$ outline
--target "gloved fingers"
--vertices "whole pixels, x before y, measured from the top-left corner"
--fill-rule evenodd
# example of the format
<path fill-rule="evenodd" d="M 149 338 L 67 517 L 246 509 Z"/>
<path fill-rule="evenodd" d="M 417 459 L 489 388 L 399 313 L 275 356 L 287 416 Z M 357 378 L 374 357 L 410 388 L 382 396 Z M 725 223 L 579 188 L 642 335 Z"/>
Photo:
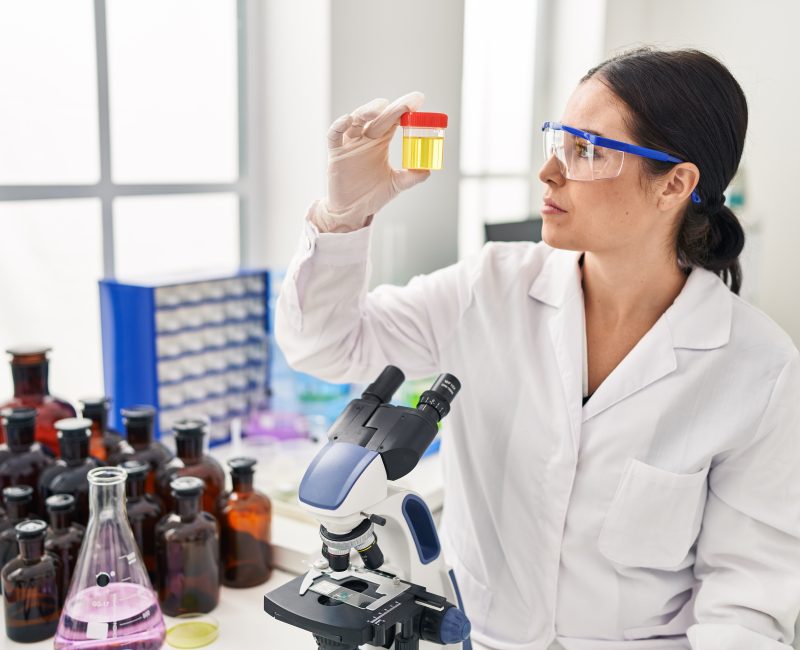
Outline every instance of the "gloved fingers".
<path fill-rule="evenodd" d="M 388 100 L 384 98 L 376 98 L 356 109 L 351 113 L 352 121 L 351 125 L 346 132 L 346 136 L 351 139 L 355 139 L 361 136 L 364 126 L 369 122 L 381 114 L 388 104 Z"/>
<path fill-rule="evenodd" d="M 398 192 L 408 189 L 425 180 L 429 177 L 431 172 L 428 170 L 392 170 L 392 182 L 395 189 Z"/>
<path fill-rule="evenodd" d="M 377 139 L 388 133 L 398 122 L 401 115 L 406 112 L 419 110 L 424 101 L 424 94 L 418 91 L 414 91 L 398 98 L 390 104 L 368 125 L 364 131 L 365 136 L 373 139 Z"/>
<path fill-rule="evenodd" d="M 328 149 L 334 149 L 342 146 L 343 142 L 343 136 L 352 123 L 352 116 L 349 114 L 345 114 L 336 119 L 331 125 L 327 133 Z"/>

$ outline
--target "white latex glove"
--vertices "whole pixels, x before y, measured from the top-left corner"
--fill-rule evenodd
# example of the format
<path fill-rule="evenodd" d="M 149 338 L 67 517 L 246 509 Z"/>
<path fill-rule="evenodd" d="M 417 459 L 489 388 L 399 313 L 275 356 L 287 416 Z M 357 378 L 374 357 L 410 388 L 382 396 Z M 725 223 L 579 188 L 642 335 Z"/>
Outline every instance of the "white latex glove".
<path fill-rule="evenodd" d="M 370 223 L 374 214 L 401 191 L 407 189 L 428 178 L 430 172 L 426 170 L 394 170 L 388 160 L 389 144 L 395 132 L 402 114 L 408 111 L 417 111 L 425 100 L 421 92 L 412 92 L 397 99 L 389 105 L 387 99 L 376 99 L 335 120 L 328 131 L 328 197 L 312 206 L 309 217 L 321 232 L 348 232 L 359 229 Z"/>

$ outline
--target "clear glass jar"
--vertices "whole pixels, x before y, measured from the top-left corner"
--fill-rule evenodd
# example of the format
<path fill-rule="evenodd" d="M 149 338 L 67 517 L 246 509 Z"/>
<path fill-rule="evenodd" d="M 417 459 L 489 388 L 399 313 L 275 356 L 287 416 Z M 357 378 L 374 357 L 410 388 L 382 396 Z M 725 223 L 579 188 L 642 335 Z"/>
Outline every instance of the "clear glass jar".
<path fill-rule="evenodd" d="M 401 116 L 400 124 L 403 128 L 402 167 L 406 169 L 427 170 L 440 170 L 443 166 L 443 152 L 445 132 L 448 121 L 448 115 L 441 113 L 419 112 L 407 112 Z"/>

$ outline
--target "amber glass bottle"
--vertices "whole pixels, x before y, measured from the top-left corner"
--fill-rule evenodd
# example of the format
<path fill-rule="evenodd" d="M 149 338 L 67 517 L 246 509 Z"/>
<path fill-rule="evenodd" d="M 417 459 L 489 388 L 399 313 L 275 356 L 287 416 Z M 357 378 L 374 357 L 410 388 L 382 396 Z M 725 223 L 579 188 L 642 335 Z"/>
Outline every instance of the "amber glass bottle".
<path fill-rule="evenodd" d="M 4 489 L 2 494 L 6 512 L 5 518 L 0 523 L 0 568 L 18 554 L 17 540 L 14 528 L 17 524 L 33 517 L 34 494 L 30 486 L 11 486 Z"/>
<path fill-rule="evenodd" d="M 83 399 L 79 403 L 83 417 L 92 420 L 90 447 L 90 455 L 104 462 L 120 452 L 120 445 L 122 441 L 121 433 L 108 428 L 109 398 L 105 397 Z"/>
<path fill-rule="evenodd" d="M 44 502 L 50 496 L 56 494 L 70 494 L 75 497 L 76 507 L 74 521 L 84 526 L 87 524 L 89 516 L 89 484 L 86 476 L 90 470 L 101 465 L 100 461 L 89 456 L 90 420 L 83 418 L 68 418 L 57 422 L 61 457 L 51 466 L 45 469 L 40 476 L 39 486 L 40 512 L 45 510 Z"/>
<path fill-rule="evenodd" d="M 29 485 L 35 490 L 38 486 L 38 482 L 41 472 L 47 467 L 53 463 L 53 459 L 49 454 L 45 453 L 39 443 L 34 442 L 36 410 L 27 408 L 16 408 L 3 411 L 2 420 L 5 429 L 7 443 L 0 447 L 0 490 L 11 485 Z"/>
<path fill-rule="evenodd" d="M 157 585 L 156 574 L 157 566 L 155 540 L 155 529 L 164 512 L 161 500 L 157 496 L 145 494 L 145 482 L 149 467 L 144 461 L 131 460 L 123 462 L 121 466 L 127 472 L 126 487 L 126 506 L 129 522 L 152 584 Z"/>
<path fill-rule="evenodd" d="M 173 456 L 172 452 L 163 444 L 153 439 L 153 429 L 155 410 L 152 406 L 143 405 L 120 410 L 126 433 L 125 444 L 120 446 L 120 452 L 109 457 L 109 463 L 118 465 L 127 460 L 138 460 L 146 462 L 149 468 L 145 483 L 145 491 L 149 494 L 156 494 L 155 477 L 158 470 L 169 462 Z"/>
<path fill-rule="evenodd" d="M 181 477 L 175 479 L 171 485 L 176 509 L 161 519 L 156 528 L 156 541 L 158 568 L 158 594 L 163 613 L 169 616 L 176 616 L 189 613 L 208 613 L 218 605 L 220 586 L 219 526 L 215 518 L 200 508 L 203 482 L 195 477 Z"/>
<path fill-rule="evenodd" d="M 222 579 L 225 586 L 237 588 L 252 587 L 266 582 L 270 578 L 272 567 L 271 531 L 272 508 L 270 498 L 253 488 L 255 458 L 235 458 L 228 461 L 231 472 L 233 489 L 220 500 L 219 515 L 221 530 L 221 547 L 223 572 Z"/>
<path fill-rule="evenodd" d="M 46 525 L 42 520 L 28 520 L 14 527 L 19 546 L 19 554 L 2 568 L 2 585 L 7 636 L 14 641 L 26 643 L 40 641 L 54 636 L 59 621 L 61 600 L 60 595 L 61 571 L 59 559 L 44 550 Z"/>
<path fill-rule="evenodd" d="M 202 509 L 216 516 L 219 498 L 225 487 L 225 473 L 218 461 L 204 453 L 204 443 L 208 432 L 206 422 L 201 419 L 184 419 L 176 422 L 173 426 L 177 456 L 157 473 L 156 482 L 157 490 L 165 504 L 167 510 L 174 510 L 170 484 L 176 478 L 182 476 L 194 476 L 201 479 L 205 485 L 202 502 Z"/>
<path fill-rule="evenodd" d="M 60 593 L 62 603 L 66 597 L 72 575 L 76 565 L 80 549 L 85 533 L 85 528 L 79 524 L 72 522 L 75 510 L 75 498 L 69 494 L 57 494 L 46 498 L 46 508 L 48 513 L 49 523 L 45 540 L 45 550 L 58 557 L 61 563 L 61 576 Z"/>
<path fill-rule="evenodd" d="M 0 407 L 27 407 L 37 409 L 36 428 L 36 440 L 41 443 L 54 455 L 58 453 L 57 433 L 54 425 L 57 420 L 76 416 L 74 408 L 66 401 L 50 395 L 48 383 L 49 362 L 48 355 L 50 348 L 38 347 L 34 348 L 18 348 L 6 350 L 12 356 L 11 365 L 15 396 Z"/>

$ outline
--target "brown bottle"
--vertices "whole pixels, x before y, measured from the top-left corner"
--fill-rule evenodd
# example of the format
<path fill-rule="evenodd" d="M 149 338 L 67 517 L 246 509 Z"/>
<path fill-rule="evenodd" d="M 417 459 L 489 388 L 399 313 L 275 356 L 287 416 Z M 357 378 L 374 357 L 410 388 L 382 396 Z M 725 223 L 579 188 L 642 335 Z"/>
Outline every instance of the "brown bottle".
<path fill-rule="evenodd" d="M 37 413 L 36 426 L 36 439 L 54 455 L 58 453 L 57 433 L 54 425 L 56 421 L 75 416 L 75 409 L 67 402 L 49 394 L 48 379 L 49 364 L 48 355 L 50 348 L 42 347 L 10 349 L 6 351 L 12 355 L 11 366 L 14 389 L 14 397 L 0 407 L 24 407 L 35 408 Z M 0 430 L 0 438 L 4 434 Z"/>
<path fill-rule="evenodd" d="M 44 550 L 46 525 L 42 520 L 28 520 L 14 527 L 19 546 L 19 554 L 2 568 L 2 585 L 7 636 L 14 641 L 25 643 L 41 641 L 54 636 L 59 621 L 61 600 L 60 592 L 61 570 L 59 559 Z"/>
<path fill-rule="evenodd" d="M 19 554 L 17 539 L 14 527 L 23 521 L 31 518 L 33 510 L 33 490 L 28 486 L 11 486 L 3 489 L 3 499 L 5 504 L 6 516 L 0 523 L 0 568 Z"/>
<path fill-rule="evenodd" d="M 146 477 L 149 469 L 148 465 L 142 461 L 132 460 L 123 462 L 121 466 L 127 472 L 126 487 L 126 507 L 129 522 L 152 584 L 157 584 L 156 577 L 157 566 L 155 538 L 155 529 L 164 512 L 160 499 L 156 496 L 146 494 L 144 490 Z"/>
<path fill-rule="evenodd" d="M 16 408 L 3 411 L 2 420 L 5 429 L 7 444 L 0 446 L 0 490 L 11 485 L 29 485 L 35 490 L 38 486 L 38 482 L 41 472 L 47 467 L 53 464 L 53 458 L 43 450 L 39 443 L 34 442 L 36 410 L 27 408 Z"/>
<path fill-rule="evenodd" d="M 158 595 L 163 614 L 170 616 L 191 613 L 208 613 L 218 605 L 220 586 L 219 541 L 219 525 L 214 517 L 201 509 L 200 504 L 203 487 L 202 481 L 195 477 L 181 477 L 174 480 L 171 485 L 176 509 L 161 519 L 156 528 L 156 540 L 158 571 Z"/>
<path fill-rule="evenodd" d="M 80 549 L 85 533 L 84 527 L 72 521 L 75 510 L 75 498 L 69 494 L 57 494 L 47 498 L 46 505 L 49 521 L 49 526 L 46 533 L 45 544 L 45 550 L 59 558 L 61 565 L 61 578 L 60 591 L 62 603 L 66 597 L 71 578 L 77 562 Z"/>
<path fill-rule="evenodd" d="M 90 455 L 104 462 L 120 452 L 120 445 L 123 439 L 120 433 L 108 428 L 108 422 L 109 398 L 105 397 L 84 399 L 79 402 L 83 417 L 92 420 L 90 447 Z"/>
<path fill-rule="evenodd" d="M 200 478 L 205 484 L 202 502 L 202 509 L 216 516 L 219 498 L 225 487 L 225 473 L 218 461 L 204 453 L 204 444 L 207 433 L 207 423 L 200 419 L 183 419 L 174 423 L 173 430 L 175 436 L 176 456 L 156 474 L 156 485 L 158 493 L 164 502 L 167 511 L 172 511 L 174 507 L 170 485 L 173 480 L 181 476 L 194 476 Z"/>
<path fill-rule="evenodd" d="M 220 502 L 219 517 L 221 529 L 221 546 L 223 573 L 222 579 L 225 586 L 237 588 L 244 588 L 256 586 L 265 582 L 269 579 L 272 569 L 271 527 L 272 506 L 269 497 L 253 489 L 253 477 L 256 460 L 251 458 L 235 458 L 228 461 L 231 472 L 233 490 L 224 496 Z"/>
<path fill-rule="evenodd" d="M 143 405 L 120 410 L 126 432 L 125 444 L 121 444 L 119 453 L 114 454 L 109 457 L 109 463 L 118 465 L 127 460 L 138 460 L 146 462 L 150 468 L 145 482 L 145 491 L 149 494 L 156 494 L 155 480 L 156 472 L 170 461 L 173 455 L 169 449 L 161 443 L 153 440 L 153 426 L 155 414 L 155 409 L 151 406 Z"/>
<path fill-rule="evenodd" d="M 87 473 L 103 463 L 89 456 L 89 443 L 91 422 L 84 418 L 69 418 L 56 422 L 58 431 L 61 456 L 53 465 L 45 469 L 40 476 L 39 487 L 40 511 L 46 510 L 45 500 L 55 494 L 70 494 L 75 497 L 76 505 L 74 521 L 84 526 L 88 523 L 89 513 L 89 486 Z"/>

